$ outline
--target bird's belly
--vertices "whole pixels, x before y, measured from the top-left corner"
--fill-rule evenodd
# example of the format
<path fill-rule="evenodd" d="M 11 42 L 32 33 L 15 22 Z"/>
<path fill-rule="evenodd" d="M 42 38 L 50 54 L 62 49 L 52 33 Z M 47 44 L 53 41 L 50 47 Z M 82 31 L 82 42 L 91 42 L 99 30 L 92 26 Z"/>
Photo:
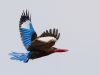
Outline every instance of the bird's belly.
<path fill-rule="evenodd" d="M 38 58 L 49 55 L 48 53 L 41 51 L 36 51 L 36 53 L 35 51 L 33 55 L 31 55 L 30 59 L 34 59 Z"/>

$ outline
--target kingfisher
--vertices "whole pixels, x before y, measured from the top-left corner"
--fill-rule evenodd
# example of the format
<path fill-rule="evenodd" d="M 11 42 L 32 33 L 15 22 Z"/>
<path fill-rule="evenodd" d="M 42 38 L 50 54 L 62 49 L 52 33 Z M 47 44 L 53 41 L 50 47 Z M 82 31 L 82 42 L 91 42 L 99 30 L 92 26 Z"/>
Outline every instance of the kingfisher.
<path fill-rule="evenodd" d="M 19 30 L 21 37 L 21 39 L 27 51 L 26 53 L 12 52 L 8 54 L 12 56 L 10 59 L 12 60 L 16 60 L 23 61 L 25 63 L 26 63 L 30 60 L 28 59 L 34 59 L 49 55 L 53 53 L 60 52 L 67 52 L 68 50 L 69 49 L 65 49 L 53 47 L 59 38 L 60 37 L 60 33 L 58 33 L 58 29 L 54 29 L 56 28 L 52 29 L 46 30 L 39 36 L 37 34 L 32 25 L 31 19 L 31 15 L 30 15 L 28 10 L 24 11 L 23 10 L 21 17 L 20 16 L 19 26 Z"/>

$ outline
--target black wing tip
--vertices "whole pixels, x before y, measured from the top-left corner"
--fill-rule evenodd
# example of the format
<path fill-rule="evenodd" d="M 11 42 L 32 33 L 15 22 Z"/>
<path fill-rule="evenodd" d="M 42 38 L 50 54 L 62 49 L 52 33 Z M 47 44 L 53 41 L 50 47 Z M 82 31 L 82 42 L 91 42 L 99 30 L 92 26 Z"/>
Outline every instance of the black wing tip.
<path fill-rule="evenodd" d="M 39 37 L 42 37 L 51 36 L 57 39 L 58 40 L 60 36 L 60 33 L 58 33 L 58 29 L 54 28 L 55 29 L 50 29 L 43 32 Z"/>
<path fill-rule="evenodd" d="M 23 25 L 23 22 L 27 21 L 25 20 L 30 20 L 31 22 L 31 15 L 29 15 L 29 12 L 26 8 L 26 11 L 23 10 L 19 23 L 19 26 L 20 28 L 22 23 Z"/>

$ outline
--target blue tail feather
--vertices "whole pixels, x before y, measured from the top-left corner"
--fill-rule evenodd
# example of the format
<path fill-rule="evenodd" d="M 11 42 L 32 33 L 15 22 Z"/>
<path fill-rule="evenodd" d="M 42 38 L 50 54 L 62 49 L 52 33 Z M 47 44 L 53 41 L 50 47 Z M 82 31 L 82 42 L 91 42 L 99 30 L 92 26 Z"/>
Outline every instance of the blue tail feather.
<path fill-rule="evenodd" d="M 13 56 L 9 59 L 16 60 L 23 61 L 25 64 L 28 60 L 29 58 L 28 54 L 31 52 L 23 53 L 11 52 L 13 53 L 9 53 L 9 55 Z"/>

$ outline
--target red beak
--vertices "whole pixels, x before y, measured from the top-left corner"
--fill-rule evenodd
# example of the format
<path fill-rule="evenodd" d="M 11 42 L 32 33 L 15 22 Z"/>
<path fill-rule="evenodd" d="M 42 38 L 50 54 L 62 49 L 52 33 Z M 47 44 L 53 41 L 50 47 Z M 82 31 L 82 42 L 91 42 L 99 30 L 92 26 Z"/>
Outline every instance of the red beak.
<path fill-rule="evenodd" d="M 56 52 L 66 52 L 70 50 L 64 49 L 57 48 L 55 51 Z"/>

